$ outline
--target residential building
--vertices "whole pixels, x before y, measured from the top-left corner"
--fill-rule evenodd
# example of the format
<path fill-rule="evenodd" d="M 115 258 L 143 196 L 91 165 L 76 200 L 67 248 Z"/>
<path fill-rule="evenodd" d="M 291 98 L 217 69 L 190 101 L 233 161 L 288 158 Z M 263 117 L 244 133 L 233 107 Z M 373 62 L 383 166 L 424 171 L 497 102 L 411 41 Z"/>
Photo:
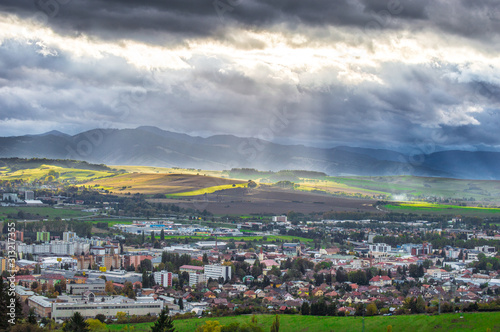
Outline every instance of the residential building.
<path fill-rule="evenodd" d="M 17 241 L 24 242 L 24 232 L 22 231 L 15 231 L 15 240 Z"/>
<path fill-rule="evenodd" d="M 207 278 L 205 274 L 189 273 L 189 286 L 195 286 L 200 283 L 204 284 L 207 280 Z"/>
<path fill-rule="evenodd" d="M 34 200 L 35 198 L 34 192 L 32 191 L 26 190 L 24 194 L 25 194 L 24 197 L 25 195 L 25 200 Z"/>
<path fill-rule="evenodd" d="M 225 281 L 227 281 L 231 279 L 232 275 L 231 266 L 219 265 L 205 265 L 204 268 L 204 273 L 207 279 L 211 278 L 215 280 L 216 280 L 222 277 Z"/>
<path fill-rule="evenodd" d="M 387 276 L 376 276 L 369 280 L 369 284 L 372 286 L 378 286 L 382 287 L 387 285 L 391 285 L 392 283 L 392 279 Z"/>
<path fill-rule="evenodd" d="M 280 216 L 273 216 L 272 219 L 273 222 L 287 222 L 287 217 L 286 215 L 282 215 Z"/>
<path fill-rule="evenodd" d="M 123 264 L 125 268 L 132 266 L 136 267 L 140 266 L 141 262 L 142 261 L 146 259 L 152 260 L 154 258 L 150 255 L 146 255 L 138 254 L 133 255 L 131 254 L 129 255 L 125 255 L 123 259 Z"/>
<path fill-rule="evenodd" d="M 384 243 L 377 243 L 375 244 L 370 244 L 369 247 L 369 251 L 375 252 L 379 252 L 386 253 L 390 251 L 391 251 L 391 246 Z"/>
<path fill-rule="evenodd" d="M 426 273 L 432 277 L 433 278 L 443 279 L 447 279 L 451 276 L 450 272 L 447 272 L 446 270 L 438 268 L 434 268 L 436 269 L 427 269 Z"/>
<path fill-rule="evenodd" d="M 37 232 L 36 241 L 45 242 L 49 242 L 50 240 L 50 232 Z"/>
<path fill-rule="evenodd" d="M 165 270 L 164 271 L 156 272 L 154 272 L 154 277 L 155 283 L 164 287 L 170 287 L 172 286 L 173 274 L 172 272 L 169 272 Z"/>
<path fill-rule="evenodd" d="M 76 233 L 74 232 L 63 232 L 63 241 L 68 242 L 73 242 L 77 237 Z"/>

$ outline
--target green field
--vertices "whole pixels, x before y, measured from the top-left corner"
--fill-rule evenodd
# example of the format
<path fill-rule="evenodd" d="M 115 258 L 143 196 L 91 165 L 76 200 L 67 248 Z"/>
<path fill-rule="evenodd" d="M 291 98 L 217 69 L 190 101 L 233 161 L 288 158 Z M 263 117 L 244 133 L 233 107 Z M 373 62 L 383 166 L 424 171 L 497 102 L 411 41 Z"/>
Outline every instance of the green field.
<path fill-rule="evenodd" d="M 409 213 L 416 213 L 420 214 L 424 213 L 435 214 L 468 215 L 479 216 L 485 216 L 500 215 L 500 208 L 491 208 L 467 206 L 463 206 L 440 204 L 436 204 L 424 202 L 406 202 L 404 203 L 396 203 L 384 205 L 384 208 L 392 212 Z"/>
<path fill-rule="evenodd" d="M 267 238 L 267 242 L 271 242 L 275 240 L 288 241 L 292 242 L 298 240 L 302 242 L 311 242 L 314 240 L 301 237 L 284 235 L 268 235 Z M 264 236 L 223 236 L 221 237 L 217 237 L 218 240 L 223 240 L 230 241 L 228 240 L 241 241 L 262 241 Z M 200 240 L 207 240 L 211 238 L 214 239 L 214 236 L 182 236 L 166 235 L 164 239 L 184 239 L 186 238 Z M 157 235 L 156 238 L 160 238 Z"/>
<path fill-rule="evenodd" d="M 108 227 L 112 227 L 113 225 L 120 224 L 127 224 L 129 225 L 133 223 L 134 222 L 129 219 L 124 219 L 126 220 L 118 219 L 100 219 L 96 220 L 91 220 L 87 221 L 90 222 L 94 224 L 101 223 L 107 223 L 108 225 Z"/>
<path fill-rule="evenodd" d="M 0 218 L 6 218 L 10 214 L 18 214 L 19 210 L 27 214 L 31 214 L 38 217 L 43 218 L 53 219 L 59 217 L 63 219 L 67 219 L 87 216 L 92 215 L 92 213 L 84 212 L 80 210 L 63 208 L 41 207 L 0 207 Z"/>
<path fill-rule="evenodd" d="M 352 177 L 328 177 L 327 180 L 339 183 L 351 188 L 356 188 L 372 190 L 382 192 L 393 195 L 406 195 L 426 197 L 439 197 L 459 199 L 468 198 L 472 198 L 478 201 L 496 203 L 500 203 L 500 181 L 486 180 L 469 180 L 442 178 L 436 178 L 409 176 L 368 176 L 364 177 L 358 176 Z"/>
<path fill-rule="evenodd" d="M 365 331 L 378 331 L 383 332 L 387 331 L 387 326 L 391 325 L 394 332 L 403 331 L 416 331 L 420 332 L 431 331 L 480 331 L 485 332 L 489 328 L 492 332 L 500 330 L 500 313 L 491 312 L 483 313 L 464 313 L 462 319 L 460 314 L 446 314 L 430 316 L 426 315 L 384 316 L 367 317 L 364 319 L 365 325 Z M 291 315 L 280 315 L 280 331 L 287 332 L 352 331 L 362 331 L 363 321 L 362 317 L 326 317 Z M 227 325 L 234 322 L 247 323 L 251 321 L 252 315 L 243 315 L 243 316 L 179 320 L 173 321 L 177 332 L 193 332 L 207 320 L 216 320 L 222 325 Z M 274 315 L 257 315 L 257 324 L 265 331 L 269 331 Z M 149 327 L 153 323 L 144 323 L 140 324 L 133 324 L 133 331 L 150 331 Z M 128 324 L 107 325 L 111 331 L 126 331 Z"/>

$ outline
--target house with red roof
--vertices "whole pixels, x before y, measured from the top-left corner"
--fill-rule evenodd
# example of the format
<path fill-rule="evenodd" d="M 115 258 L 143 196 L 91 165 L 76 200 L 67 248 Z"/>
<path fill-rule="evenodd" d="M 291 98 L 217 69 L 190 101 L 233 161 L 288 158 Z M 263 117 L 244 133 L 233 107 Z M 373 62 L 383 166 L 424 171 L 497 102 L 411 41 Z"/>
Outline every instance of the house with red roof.
<path fill-rule="evenodd" d="M 382 287 L 387 285 L 391 285 L 392 283 L 392 279 L 387 276 L 376 276 L 369 280 L 369 284 L 372 286 L 378 286 Z"/>

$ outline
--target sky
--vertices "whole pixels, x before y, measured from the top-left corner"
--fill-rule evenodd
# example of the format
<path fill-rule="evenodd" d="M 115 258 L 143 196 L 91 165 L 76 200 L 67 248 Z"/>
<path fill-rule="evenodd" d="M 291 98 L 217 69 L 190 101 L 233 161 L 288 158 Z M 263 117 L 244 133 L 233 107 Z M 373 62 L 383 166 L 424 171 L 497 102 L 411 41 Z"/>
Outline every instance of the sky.
<path fill-rule="evenodd" d="M 328 147 L 342 145 L 405 149 L 498 149 L 500 112 L 500 0 L 486 0 L 288 0 L 1 0 L 0 5 L 0 136 L 35 134 L 56 130 L 72 134 L 95 128 L 134 128 L 147 124 L 171 131 L 203 136 L 222 134 L 261 138 L 281 143 Z"/>

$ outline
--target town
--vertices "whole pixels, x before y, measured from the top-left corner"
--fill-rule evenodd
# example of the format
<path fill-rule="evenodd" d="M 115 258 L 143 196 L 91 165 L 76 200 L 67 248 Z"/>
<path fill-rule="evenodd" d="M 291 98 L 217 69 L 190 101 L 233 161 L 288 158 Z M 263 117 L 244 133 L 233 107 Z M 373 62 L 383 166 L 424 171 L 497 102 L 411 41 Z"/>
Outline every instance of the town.
<path fill-rule="evenodd" d="M 228 217 L 209 220 L 200 214 L 180 214 L 166 218 L 132 218 L 124 223 L 117 221 L 110 226 L 97 222 L 94 226 L 106 228 L 103 232 L 89 236 L 88 232 L 72 225 L 92 222 L 56 219 L 42 221 L 16 220 L 11 230 L 4 220 L 1 245 L 4 255 L 0 260 L 2 275 L 7 279 L 13 272 L 16 292 L 25 315 L 30 315 L 44 326 L 63 324 L 77 312 L 84 318 L 104 324 L 155 321 L 165 307 L 177 319 L 185 318 L 235 315 L 249 313 L 270 313 L 333 316 L 365 316 L 500 310 L 500 265 L 498 255 L 500 232 L 496 226 L 477 226 L 459 218 L 442 222 L 419 220 L 403 223 L 397 221 L 324 219 L 320 220 L 293 220 L 295 213 L 268 217 L 258 217 L 231 221 Z M 112 214 L 113 203 L 96 202 L 79 208 L 94 214 Z M 23 204 L 16 194 L 8 193 L 3 196 L 5 205 Z M 29 202 L 33 202 L 32 192 L 25 192 Z M 61 203 L 60 209 L 79 205 Z M 14 251 L 15 266 L 9 265 Z"/>

